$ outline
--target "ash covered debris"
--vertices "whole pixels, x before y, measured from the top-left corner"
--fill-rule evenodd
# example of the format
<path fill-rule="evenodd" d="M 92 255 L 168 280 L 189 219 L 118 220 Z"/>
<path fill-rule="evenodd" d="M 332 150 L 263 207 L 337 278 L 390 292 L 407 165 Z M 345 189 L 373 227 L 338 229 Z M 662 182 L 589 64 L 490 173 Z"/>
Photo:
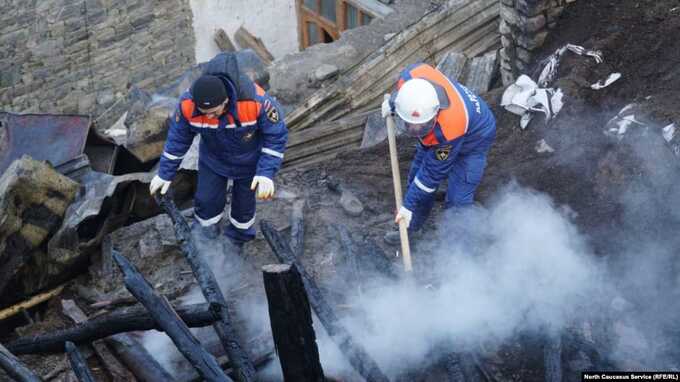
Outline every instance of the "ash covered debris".
<path fill-rule="evenodd" d="M 339 323 L 389 380 L 579 380 L 582 369 L 678 370 L 680 269 L 678 169 L 678 63 L 680 15 L 675 0 L 537 1 L 488 0 L 440 2 L 391 1 L 394 13 L 340 34 L 338 39 L 284 57 L 263 31 L 245 21 L 246 37 L 261 54 L 274 53 L 274 61 L 264 65 L 256 52 L 240 51 L 249 76 L 283 104 L 268 118 L 283 117 L 290 130 L 281 171 L 274 179 L 274 199 L 256 204 L 257 221 L 268 220 L 278 240 L 285 241 Z M 22 30 L 2 35 L 12 48 L 0 55 L 1 158 L 21 159 L 3 164 L 0 227 L 0 284 L 0 342 L 12 351 L 14 342 L 71 331 L 73 320 L 63 315 L 60 300 L 73 299 L 90 323 L 137 312 L 149 329 L 152 319 L 124 288 L 123 277 L 113 262 L 114 249 L 121 252 L 182 317 L 188 310 L 207 305 L 175 234 L 175 226 L 149 194 L 148 184 L 156 173 L 179 98 L 203 72 L 192 51 L 204 37 L 213 43 L 214 31 L 201 35 L 192 29 L 189 0 L 173 14 L 142 4 L 133 29 L 95 29 L 100 22 L 128 25 L 127 10 L 112 18 L 94 4 L 85 11 L 92 22 L 86 33 L 76 21 L 79 17 L 67 0 L 63 12 L 15 7 L 12 12 L 27 19 L 49 13 L 35 28 L 59 35 L 58 19 L 72 20 L 66 33 L 73 56 L 60 58 L 58 45 L 50 38 L 41 43 Z M 378 105 L 405 66 L 423 60 L 479 93 L 497 117 L 497 133 L 473 209 L 458 213 L 443 209 L 444 192 L 434 190 L 435 208 L 420 237 L 413 237 L 414 280 L 404 277 L 397 247 L 383 242 L 384 233 L 394 228 L 394 197 L 385 137 L 366 133 L 385 129 Z M 208 239 L 196 228 L 191 236 L 218 282 L 244 353 L 253 362 L 257 380 L 280 382 L 282 357 L 276 357 L 260 268 L 278 262 L 260 231 L 237 252 L 226 238 Z M 201 378 L 163 332 L 120 333 L 80 349 L 96 380 L 117 380 L 116 374 L 186 381 Z M 501 94 L 523 73 L 538 85 L 545 61 L 568 44 L 602 53 L 603 62 L 563 53 L 549 85 L 562 91 L 562 109 L 548 119 L 521 120 L 501 107 Z M 80 134 L 66 145 L 11 145 L 16 132 L 7 120 L 26 117 L 70 121 Z M 320 365 L 327 379 L 358 381 L 363 379 L 323 326 L 312 315 Z M 171 186 L 182 215 L 197 227 L 193 198 L 200 186 L 199 141 L 186 155 Z M 18 354 L 19 360 L 45 381 L 74 378 L 61 348 L 54 354 Z M 238 378 L 213 327 L 190 331 L 229 378 Z M 397 140 L 402 178 L 406 179 L 416 142 L 402 136 Z M 230 212 L 242 202 L 231 196 L 222 210 L 218 230 L 228 229 Z M 83 60 L 83 67 L 104 62 L 111 72 L 106 76 L 97 65 L 84 71 L 71 60 L 87 50 L 94 61 Z M 102 345 L 111 348 L 123 371 L 117 374 L 100 353 Z M 219 41 L 241 43 L 225 23 Z M 130 65 L 130 53 L 146 57 Z M 22 131 L 31 140 L 36 124 Z M 162 54 L 171 39 L 177 48 Z"/>

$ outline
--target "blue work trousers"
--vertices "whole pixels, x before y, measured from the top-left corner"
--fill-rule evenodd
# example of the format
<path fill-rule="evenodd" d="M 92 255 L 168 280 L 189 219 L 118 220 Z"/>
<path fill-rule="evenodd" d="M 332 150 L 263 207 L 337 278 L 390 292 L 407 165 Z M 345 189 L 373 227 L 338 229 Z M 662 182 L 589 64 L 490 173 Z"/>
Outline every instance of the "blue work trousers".
<path fill-rule="evenodd" d="M 460 153 L 456 159 L 455 162 L 448 175 L 448 187 L 444 207 L 445 209 L 469 206 L 474 203 L 474 194 L 480 183 L 483 176 L 486 165 L 487 154 L 493 142 L 493 138 L 481 143 L 468 153 Z M 434 195 L 423 203 L 415 208 L 409 228 L 410 231 L 416 231 L 420 229 L 428 218 L 435 200 Z M 425 149 L 419 147 L 410 169 L 408 180 L 408 185 L 410 186 L 418 172 L 422 163 L 425 152 Z"/>
<path fill-rule="evenodd" d="M 201 226 L 206 227 L 216 224 L 221 220 L 226 202 L 228 179 L 218 174 L 199 160 L 198 183 L 194 201 L 195 207 L 195 215 Z M 236 244 L 242 244 L 255 238 L 255 217 L 256 205 L 255 192 L 250 190 L 251 178 L 233 179 L 233 187 L 231 193 L 231 206 L 229 216 L 229 223 L 225 228 L 224 234 L 230 238 Z"/>

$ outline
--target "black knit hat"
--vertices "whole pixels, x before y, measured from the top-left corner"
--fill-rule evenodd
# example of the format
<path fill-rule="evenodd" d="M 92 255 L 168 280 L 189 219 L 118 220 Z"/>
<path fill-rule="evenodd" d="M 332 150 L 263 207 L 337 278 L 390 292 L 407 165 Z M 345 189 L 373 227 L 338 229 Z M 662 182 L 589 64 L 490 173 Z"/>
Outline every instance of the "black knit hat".
<path fill-rule="evenodd" d="M 225 86 L 221 79 L 215 76 L 209 75 L 203 75 L 195 81 L 191 88 L 191 93 L 193 100 L 197 106 L 202 109 L 209 109 L 214 108 L 222 104 L 227 98 L 227 94 Z"/>

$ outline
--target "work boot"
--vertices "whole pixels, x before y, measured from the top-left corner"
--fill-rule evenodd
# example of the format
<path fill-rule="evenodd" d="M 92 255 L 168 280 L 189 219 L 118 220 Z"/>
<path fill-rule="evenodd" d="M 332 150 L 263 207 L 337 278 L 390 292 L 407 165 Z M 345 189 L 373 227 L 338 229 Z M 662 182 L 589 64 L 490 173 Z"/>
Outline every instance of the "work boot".
<path fill-rule="evenodd" d="M 387 244 L 395 246 L 400 245 L 401 241 L 400 238 L 400 234 L 398 229 L 387 232 L 384 236 L 384 240 Z M 414 231 L 408 230 L 409 243 L 412 245 L 415 241 L 419 240 L 422 235 L 422 231 L 420 230 Z"/>

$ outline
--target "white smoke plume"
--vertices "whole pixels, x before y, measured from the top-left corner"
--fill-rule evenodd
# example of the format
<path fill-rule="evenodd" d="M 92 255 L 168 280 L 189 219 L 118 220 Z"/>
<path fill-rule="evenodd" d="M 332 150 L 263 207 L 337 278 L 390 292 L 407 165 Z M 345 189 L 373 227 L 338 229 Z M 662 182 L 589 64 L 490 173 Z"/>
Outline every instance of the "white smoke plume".
<path fill-rule="evenodd" d="M 360 339 L 381 366 L 393 376 L 423 363 L 428 352 L 441 343 L 451 343 L 459 350 L 481 341 L 499 344 L 521 330 L 560 330 L 577 318 L 582 318 L 587 305 L 593 302 L 592 295 L 602 288 L 602 277 L 586 245 L 574 225 L 561 213 L 546 195 L 512 185 L 500 190 L 498 199 L 492 202 L 488 210 L 477 208 L 456 214 L 445 214 L 439 223 L 435 241 L 416 246 L 414 252 L 415 262 L 427 262 L 427 282 L 384 281 L 382 287 L 366 291 L 353 299 L 359 313 L 345 319 L 345 325 L 356 338 Z M 333 365 L 337 357 L 323 360 L 323 353 L 333 355 L 326 341 L 321 341 L 323 366 L 330 371 L 340 371 L 344 365 Z"/>
<path fill-rule="evenodd" d="M 670 351 L 680 333 L 675 327 L 680 317 L 680 280 L 677 253 L 680 243 L 676 228 L 680 227 L 680 214 L 672 206 L 680 205 L 680 198 L 672 185 L 680 182 L 678 174 L 660 171 L 656 176 L 625 188 L 620 195 L 625 212 L 623 222 L 606 235 L 579 231 L 573 221 L 574 213 L 567 205 L 558 205 L 545 194 L 513 184 L 500 189 L 485 208 L 477 207 L 462 212 L 446 211 L 436 223 L 436 234 L 424 237 L 414 248 L 414 259 L 419 276 L 416 281 L 407 279 L 396 281 L 372 274 L 369 287 L 350 295 L 351 314 L 343 315 L 343 323 L 391 377 L 412 369 L 419 369 L 429 360 L 428 353 L 444 343 L 451 350 L 463 350 L 484 343 L 486 348 L 506 343 L 520 332 L 559 333 L 585 322 L 605 323 L 604 331 L 595 341 L 602 353 L 621 367 L 633 369 L 672 369 L 678 367 L 676 352 Z M 351 367 L 314 317 L 322 365 L 328 376 L 351 375 Z M 232 276 L 247 273 L 239 271 L 240 259 L 227 259 L 221 252 L 209 257 L 225 291 L 244 282 Z M 237 307 L 248 320 L 253 332 L 269 326 L 265 297 L 262 295 Z M 164 342 L 149 334 L 146 344 L 154 355 L 165 354 L 168 360 L 180 357 L 166 338 Z M 263 380 L 281 380 L 278 362 L 273 362 Z M 191 304 L 203 300 L 197 289 L 192 295 Z M 594 239 L 600 240 L 596 254 L 589 244 Z M 641 149 L 639 154 L 651 155 L 649 149 Z M 651 163 L 658 163 L 658 158 L 650 158 Z"/>

